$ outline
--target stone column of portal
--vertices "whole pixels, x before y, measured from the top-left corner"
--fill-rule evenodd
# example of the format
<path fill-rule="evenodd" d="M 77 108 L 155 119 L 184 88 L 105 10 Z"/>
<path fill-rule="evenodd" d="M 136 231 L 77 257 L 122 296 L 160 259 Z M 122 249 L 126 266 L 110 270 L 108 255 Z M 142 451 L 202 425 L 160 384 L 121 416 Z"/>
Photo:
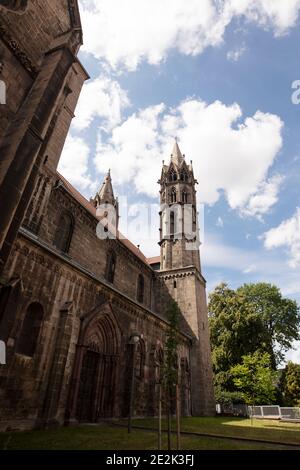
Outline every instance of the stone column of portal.
<path fill-rule="evenodd" d="M 32 171 L 47 131 L 50 121 L 55 110 L 57 101 L 63 88 L 68 73 L 75 59 L 74 54 L 68 45 L 74 43 L 74 32 L 60 38 L 60 43 L 56 43 L 54 47 L 46 54 L 39 74 L 28 95 L 2 141 L 0 149 L 1 159 L 5 167 L 7 160 L 12 161 L 1 183 L 0 190 L 0 250 L 2 249 L 5 240 Z M 5 262 L 0 252 L 0 273 Z M 16 227 L 16 235 L 19 227 Z"/>

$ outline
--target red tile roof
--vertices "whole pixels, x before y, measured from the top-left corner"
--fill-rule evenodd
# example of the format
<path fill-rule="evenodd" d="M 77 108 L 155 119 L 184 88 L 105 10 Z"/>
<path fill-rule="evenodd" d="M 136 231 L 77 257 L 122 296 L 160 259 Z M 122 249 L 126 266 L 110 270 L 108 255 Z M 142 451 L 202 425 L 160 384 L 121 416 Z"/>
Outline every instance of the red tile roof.
<path fill-rule="evenodd" d="M 63 184 L 65 188 L 81 206 L 82 206 L 94 217 L 99 220 L 97 216 L 96 209 L 91 202 L 90 202 L 78 191 L 58 172 L 56 173 Z M 144 254 L 140 250 L 140 249 L 129 240 L 125 238 L 119 230 L 117 236 L 118 240 L 122 243 L 135 255 L 142 261 L 147 264 L 149 264 L 147 259 Z"/>
<path fill-rule="evenodd" d="M 161 259 L 160 256 L 155 256 L 157 257 L 147 258 L 147 262 L 149 265 L 156 264 L 160 263 Z"/>

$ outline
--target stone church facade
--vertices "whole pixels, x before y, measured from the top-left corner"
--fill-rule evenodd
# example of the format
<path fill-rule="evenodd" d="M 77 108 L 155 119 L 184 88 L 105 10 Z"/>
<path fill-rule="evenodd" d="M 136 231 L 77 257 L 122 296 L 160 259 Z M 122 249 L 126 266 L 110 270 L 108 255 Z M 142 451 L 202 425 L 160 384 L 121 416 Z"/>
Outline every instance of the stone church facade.
<path fill-rule="evenodd" d="M 181 312 L 178 356 L 178 370 L 182 413 L 186 415 L 211 415 L 215 414 L 205 287 L 205 280 L 202 275 L 197 233 L 198 229 L 195 181 L 192 165 L 188 165 L 176 142 L 169 163 L 163 167 L 159 182 L 162 208 L 159 241 L 161 254 L 159 258 L 147 259 L 139 249 L 119 233 L 118 226 L 118 202 L 115 196 L 109 172 L 95 197 L 88 201 L 57 172 L 57 166 L 82 86 L 88 75 L 76 57 L 81 43 L 81 28 L 77 2 L 64 0 L 0 1 L 0 58 L 4 80 L 9 84 L 7 106 L 1 107 L 0 130 L 0 217 L 0 338 L 6 345 L 6 365 L 0 365 L 0 429 L 21 429 L 81 422 L 95 422 L 107 418 L 128 416 L 132 376 L 134 380 L 134 416 L 149 416 L 157 414 L 157 390 L 169 325 L 165 312 L 172 299 L 176 299 Z M 99 226 L 111 232 L 99 210 L 103 205 L 115 208 L 115 238 L 97 236 Z M 187 218 L 192 221 L 188 235 L 185 225 Z M 136 346 L 131 345 L 133 337 L 139 337 Z"/>

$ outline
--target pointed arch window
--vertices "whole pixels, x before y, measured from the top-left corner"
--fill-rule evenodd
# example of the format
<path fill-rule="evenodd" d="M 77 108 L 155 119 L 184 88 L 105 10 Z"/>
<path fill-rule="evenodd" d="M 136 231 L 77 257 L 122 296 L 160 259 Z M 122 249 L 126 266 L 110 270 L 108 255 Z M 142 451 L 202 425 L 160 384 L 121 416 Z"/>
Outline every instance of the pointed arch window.
<path fill-rule="evenodd" d="M 137 290 L 137 301 L 142 304 L 144 301 L 144 289 L 145 285 L 144 280 L 144 276 L 141 274 L 140 273 L 138 277 Z"/>
<path fill-rule="evenodd" d="M 164 352 L 162 348 L 163 347 L 159 347 L 156 353 L 156 359 L 155 363 L 156 369 L 156 383 L 162 383 L 163 380 Z"/>
<path fill-rule="evenodd" d="M 57 249 L 65 253 L 69 251 L 72 238 L 74 229 L 74 219 L 72 215 L 68 212 L 63 212 L 60 217 L 58 225 L 56 231 L 54 239 L 54 244 Z"/>
<path fill-rule="evenodd" d="M 188 194 L 184 189 L 182 192 L 182 203 L 187 204 L 188 202 Z"/>
<path fill-rule="evenodd" d="M 185 170 L 182 171 L 180 177 L 181 175 L 181 181 L 186 182 L 188 181 L 188 176 Z"/>
<path fill-rule="evenodd" d="M 28 306 L 25 315 L 22 326 L 21 331 L 17 345 L 16 352 L 29 357 L 33 357 L 35 353 L 38 342 L 39 337 L 44 314 L 43 308 L 41 304 L 34 302 Z"/>
<path fill-rule="evenodd" d="M 176 203 L 177 201 L 177 193 L 175 188 L 172 188 L 171 193 L 171 203 Z"/>
<path fill-rule="evenodd" d="M 144 378 L 145 358 L 146 354 L 145 353 L 145 344 L 144 342 L 141 338 L 140 340 L 136 347 L 135 358 L 135 376 L 140 379 Z"/>
<path fill-rule="evenodd" d="M 175 216 L 174 211 L 171 211 L 170 216 L 170 237 L 172 238 L 174 237 L 175 229 Z"/>
<path fill-rule="evenodd" d="M 169 181 L 173 182 L 177 181 L 178 178 L 177 175 L 176 171 L 175 171 L 173 167 L 170 171 L 169 176 Z"/>
<path fill-rule="evenodd" d="M 1 287 L 0 288 L 0 325 L 3 318 L 4 318 L 4 314 L 7 308 L 7 306 L 12 289 L 12 286 L 10 285 L 5 285 Z M 2 340 L 1 336 L 2 331 L 0 334 L 0 337 Z"/>
<path fill-rule="evenodd" d="M 114 251 L 109 251 L 107 254 L 106 269 L 105 273 L 105 277 L 108 282 L 112 283 L 114 282 L 116 263 L 116 255 Z"/>

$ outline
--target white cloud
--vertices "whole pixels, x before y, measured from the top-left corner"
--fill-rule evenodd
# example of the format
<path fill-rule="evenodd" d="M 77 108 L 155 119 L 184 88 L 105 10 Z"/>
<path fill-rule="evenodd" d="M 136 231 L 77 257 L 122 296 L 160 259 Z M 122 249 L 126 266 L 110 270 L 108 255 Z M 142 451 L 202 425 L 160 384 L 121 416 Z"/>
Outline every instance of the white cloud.
<path fill-rule="evenodd" d="M 278 193 L 281 185 L 283 181 L 283 176 L 277 175 L 266 181 L 262 182 L 257 191 L 254 195 L 250 197 L 246 207 L 242 210 L 242 214 L 250 216 L 257 216 L 259 219 L 264 214 L 268 212 L 272 206 L 276 204 L 278 200 Z"/>
<path fill-rule="evenodd" d="M 300 0 L 242 0 L 227 0 L 228 8 L 232 16 L 244 15 L 248 20 L 252 21 L 265 28 L 273 29 L 275 35 L 278 36 L 286 33 L 290 28 L 295 26 L 298 18 L 300 6 Z"/>
<path fill-rule="evenodd" d="M 199 182 L 198 197 L 202 203 L 215 204 L 223 192 L 231 208 L 239 210 L 244 214 L 258 216 L 267 212 L 277 199 L 277 190 L 279 186 L 279 177 L 268 180 L 267 175 L 282 144 L 281 132 L 283 124 L 278 116 L 257 111 L 254 116 L 248 117 L 241 123 L 242 111 L 236 103 L 228 107 L 219 101 L 209 104 L 199 100 L 191 99 L 181 103 L 176 109 L 167 109 L 164 104 L 150 107 L 133 114 L 121 124 L 115 127 L 106 143 L 99 139 L 95 163 L 100 172 L 105 172 L 108 167 L 112 169 L 114 180 L 117 184 L 130 183 L 134 185 L 137 192 L 157 197 L 156 181 L 160 175 L 162 160 L 170 157 L 173 135 L 179 136 L 181 150 L 186 153 L 188 161 L 193 160 L 195 174 Z"/>
<path fill-rule="evenodd" d="M 102 126 L 108 130 L 119 123 L 121 119 L 122 110 L 130 105 L 130 103 L 126 92 L 120 86 L 118 82 L 104 76 L 101 76 L 84 84 L 75 112 L 76 116 L 72 124 L 72 128 L 77 131 L 80 131 L 90 126 L 90 125 L 96 117 L 102 118 Z"/>
<path fill-rule="evenodd" d="M 242 56 L 246 51 L 246 47 L 245 46 L 241 46 L 241 47 L 228 51 L 227 55 L 227 59 L 230 61 L 237 62 Z"/>
<path fill-rule="evenodd" d="M 245 274 L 249 274 L 256 271 L 257 268 L 255 264 L 252 264 L 250 265 L 246 268 L 243 270 L 244 275 Z"/>
<path fill-rule="evenodd" d="M 113 67 L 124 66 L 130 70 L 134 70 L 143 59 L 152 64 L 157 64 L 166 58 L 169 53 L 173 48 L 186 55 L 198 55 L 208 46 L 216 46 L 222 43 L 226 29 L 233 19 L 239 17 L 273 31 L 275 35 L 280 35 L 285 33 L 296 24 L 300 6 L 300 0 L 226 0 L 222 1 L 210 0 L 151 0 L 130 0 L 126 2 L 122 0 L 81 0 L 80 4 L 84 33 L 84 50 L 92 54 L 98 59 L 105 60 Z"/>
<path fill-rule="evenodd" d="M 291 361 L 295 363 L 300 364 L 300 342 L 296 342 L 292 345 L 294 349 L 288 351 L 285 358 L 285 363 L 289 361 Z"/>
<path fill-rule="evenodd" d="M 132 115 L 119 126 L 115 127 L 112 132 L 108 143 L 103 143 L 99 139 L 95 163 L 100 172 L 104 172 L 111 167 L 115 184 L 128 183 L 133 183 L 138 192 L 147 194 L 153 196 L 157 196 L 158 192 L 158 188 L 155 183 L 158 179 L 162 160 L 160 144 L 160 117 L 164 110 L 164 105 L 162 104 L 156 106 L 150 107 Z"/>
<path fill-rule="evenodd" d="M 271 249 L 282 247 L 287 247 L 289 251 L 290 257 L 289 264 L 293 269 L 300 264 L 300 208 L 297 209 L 293 217 L 282 222 L 279 226 L 268 231 L 263 235 L 265 247 L 270 250 Z"/>
<path fill-rule="evenodd" d="M 89 147 L 82 138 L 73 136 L 69 133 L 59 163 L 58 170 L 68 181 L 79 189 L 84 191 L 85 189 L 94 190 L 95 186 L 88 171 L 88 164 L 90 148 Z"/>
<path fill-rule="evenodd" d="M 244 282 L 268 282 L 279 286 L 284 296 L 300 301 L 300 268 L 291 270 L 281 257 L 276 257 L 272 254 L 260 249 L 247 250 L 242 248 L 224 243 L 221 237 L 211 233 L 206 233 L 201 252 L 202 264 L 205 272 L 208 267 L 216 270 L 229 269 L 238 273 L 243 273 L 245 277 L 241 278 L 240 274 L 236 279 L 237 286 Z"/>

